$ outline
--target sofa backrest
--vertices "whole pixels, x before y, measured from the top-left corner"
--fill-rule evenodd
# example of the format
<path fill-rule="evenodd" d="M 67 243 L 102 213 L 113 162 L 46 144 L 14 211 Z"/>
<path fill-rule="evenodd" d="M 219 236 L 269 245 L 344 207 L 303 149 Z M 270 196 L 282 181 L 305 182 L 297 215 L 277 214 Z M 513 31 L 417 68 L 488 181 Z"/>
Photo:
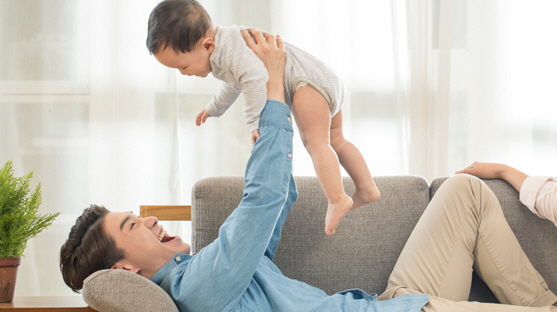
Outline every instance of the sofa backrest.
<path fill-rule="evenodd" d="M 274 260 L 285 276 L 299 280 L 322 289 L 329 294 L 352 288 L 360 288 L 369 293 L 381 293 L 386 287 L 388 278 L 405 243 L 413 228 L 429 201 L 429 185 L 423 177 L 411 176 L 375 177 L 376 184 L 381 191 L 381 198 L 375 202 L 348 213 L 342 221 L 335 235 L 328 237 L 324 231 L 324 224 L 327 202 L 315 177 L 296 177 L 299 196 L 284 227 L 282 237 Z M 230 213 L 236 208 L 242 197 L 244 184 L 243 177 L 220 177 L 201 180 L 192 189 L 192 246 L 194 254 L 217 237 L 219 227 Z M 349 194 L 353 192 L 354 186 L 350 178 L 344 178 L 345 191 Z"/>
<path fill-rule="evenodd" d="M 550 289 L 557 290 L 557 266 L 555 260 L 557 257 L 557 227 L 552 223 L 547 220 L 543 220 L 535 215 L 519 201 L 519 194 L 508 182 L 501 180 L 483 180 L 494 193 L 498 199 L 509 224 L 526 254 L 533 265 L 545 279 Z M 493 294 L 486 285 L 475 273 L 474 275 L 470 299 L 471 301 L 492 302 L 498 302 Z M 441 185 L 448 177 L 442 177 L 433 180 L 430 187 L 430 195 L 432 198 Z"/>
<path fill-rule="evenodd" d="M 352 288 L 360 288 L 369 293 L 381 293 L 386 287 L 388 278 L 407 239 L 429 201 L 448 177 L 437 178 L 429 185 L 424 178 L 416 176 L 382 176 L 374 178 L 382 197 L 376 202 L 362 207 L 347 214 L 332 237 L 325 236 L 323 228 L 327 202 L 315 177 L 296 177 L 299 196 L 286 223 L 276 256 L 275 262 L 285 275 L 323 289 L 329 294 Z M 521 245 L 535 267 L 546 280 L 551 289 L 557 289 L 557 267 L 553 260 L 557 258 L 557 229 L 551 222 L 539 218 L 532 213 L 520 202 L 517 191 L 507 182 L 500 180 L 484 180 L 498 198 L 508 221 Z M 195 253 L 216 238 L 220 226 L 241 200 L 244 182 L 242 177 L 217 177 L 199 181 L 192 190 L 192 246 Z M 489 288 L 474 274 L 470 301 L 498 302 Z M 355 189 L 350 178 L 344 178 L 345 191 L 349 194 Z"/>

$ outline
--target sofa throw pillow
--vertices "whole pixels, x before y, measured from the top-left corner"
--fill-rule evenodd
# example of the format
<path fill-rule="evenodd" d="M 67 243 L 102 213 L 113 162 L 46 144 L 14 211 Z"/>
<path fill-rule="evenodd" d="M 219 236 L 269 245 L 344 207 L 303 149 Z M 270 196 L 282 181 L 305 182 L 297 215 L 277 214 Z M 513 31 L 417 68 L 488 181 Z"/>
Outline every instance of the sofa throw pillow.
<path fill-rule="evenodd" d="M 139 275 L 123 270 L 108 269 L 98 271 L 94 273 L 85 280 L 82 292 L 83 298 L 86 303 L 93 308 L 101 312 L 112 312 L 121 311 L 125 312 L 150 311 L 162 311 L 179 312 L 171 297 L 161 288 L 151 281 Z"/>

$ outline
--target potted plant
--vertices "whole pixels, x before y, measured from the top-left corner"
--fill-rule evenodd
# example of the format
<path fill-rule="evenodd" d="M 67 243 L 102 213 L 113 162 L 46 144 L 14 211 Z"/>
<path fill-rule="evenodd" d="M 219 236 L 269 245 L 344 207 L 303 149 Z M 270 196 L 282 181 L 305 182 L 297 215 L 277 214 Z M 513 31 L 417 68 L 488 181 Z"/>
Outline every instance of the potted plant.
<path fill-rule="evenodd" d="M 27 241 L 52 224 L 53 221 L 60 213 L 53 213 L 42 215 L 38 215 L 38 209 L 41 202 L 41 194 L 40 183 L 30 195 L 30 180 L 34 172 L 30 172 L 22 177 L 14 177 L 12 162 L 8 161 L 0 171 L 0 302 L 9 302 L 13 300 L 17 271 L 19 265 L 25 249 L 27 245 Z"/>

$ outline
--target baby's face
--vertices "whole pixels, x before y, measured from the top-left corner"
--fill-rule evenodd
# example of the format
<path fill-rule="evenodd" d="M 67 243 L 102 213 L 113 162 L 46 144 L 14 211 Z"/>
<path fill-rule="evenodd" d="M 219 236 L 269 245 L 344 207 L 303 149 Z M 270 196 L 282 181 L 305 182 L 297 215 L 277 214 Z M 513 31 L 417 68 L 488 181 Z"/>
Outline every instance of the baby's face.
<path fill-rule="evenodd" d="M 213 49 L 201 45 L 197 45 L 194 49 L 189 52 L 177 52 L 173 49 L 169 47 L 165 48 L 165 49 L 154 54 L 155 58 L 162 64 L 170 68 L 178 69 L 182 75 L 205 77 L 211 72 L 210 56 Z"/>

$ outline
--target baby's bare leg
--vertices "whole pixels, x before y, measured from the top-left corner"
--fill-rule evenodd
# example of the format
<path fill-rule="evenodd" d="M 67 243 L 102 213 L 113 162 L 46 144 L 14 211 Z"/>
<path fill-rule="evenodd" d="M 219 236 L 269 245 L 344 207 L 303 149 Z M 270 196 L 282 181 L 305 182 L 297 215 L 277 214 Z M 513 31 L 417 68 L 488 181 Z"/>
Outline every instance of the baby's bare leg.
<path fill-rule="evenodd" d="M 293 112 L 300 134 L 303 143 L 311 158 L 320 184 L 328 201 L 327 213 L 325 223 L 325 232 L 329 235 L 333 234 L 343 216 L 349 211 L 352 206 L 352 199 L 346 195 L 343 188 L 339 164 L 337 156 L 330 144 L 330 139 L 329 135 L 331 122 L 329 105 L 325 98 L 314 88 L 308 85 L 297 90 L 293 99 Z"/>
<path fill-rule="evenodd" d="M 342 128 L 342 109 L 332 119 L 330 133 L 331 141 L 331 145 L 338 156 L 340 163 L 351 177 L 355 184 L 356 190 L 351 197 L 353 201 L 352 209 L 355 209 L 365 204 L 376 201 L 380 197 L 380 193 L 373 180 L 364 158 L 356 146 L 344 138 Z"/>

